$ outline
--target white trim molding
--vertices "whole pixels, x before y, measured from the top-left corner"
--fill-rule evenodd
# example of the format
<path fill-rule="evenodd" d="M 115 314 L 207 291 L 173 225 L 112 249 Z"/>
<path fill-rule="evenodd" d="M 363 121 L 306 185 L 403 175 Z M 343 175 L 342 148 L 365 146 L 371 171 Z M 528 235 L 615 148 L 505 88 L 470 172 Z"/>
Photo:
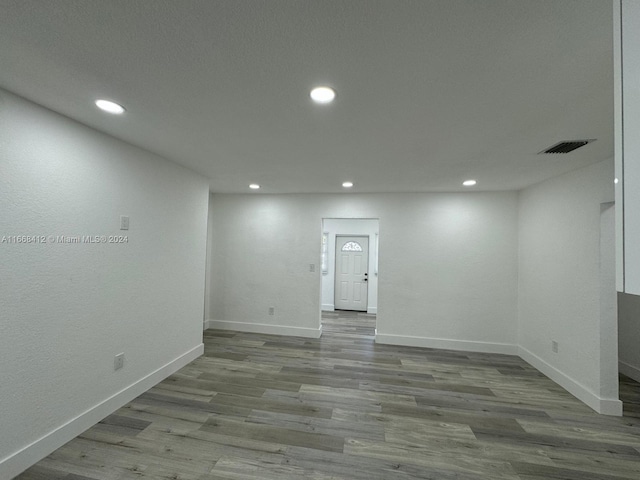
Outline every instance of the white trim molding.
<path fill-rule="evenodd" d="M 623 406 L 621 401 L 616 398 L 604 398 L 600 397 L 586 387 L 567 375 L 546 362 L 542 359 L 525 348 L 519 345 L 518 354 L 521 358 L 541 372 L 598 413 L 606 415 L 617 416 L 621 416 Z"/>
<path fill-rule="evenodd" d="M 335 311 L 335 307 L 334 304 L 322 304 L 321 309 L 323 311 L 327 311 L 331 312 Z"/>
<path fill-rule="evenodd" d="M 25 470 L 50 454 L 100 421 L 194 360 L 204 353 L 204 345 L 201 343 L 172 361 L 161 367 L 122 390 L 82 413 L 39 439 L 0 461 L 0 478 L 13 478 Z"/>
<path fill-rule="evenodd" d="M 258 323 L 230 321 L 210 319 L 205 322 L 205 329 L 213 329 L 228 330 L 253 333 L 292 336 L 311 338 L 320 338 L 322 331 L 321 325 L 317 329 L 291 326 L 263 324 Z"/>
<path fill-rule="evenodd" d="M 428 348 L 444 349 L 485 353 L 511 354 L 513 355 L 517 354 L 517 346 L 513 344 L 497 343 L 434 338 L 395 335 L 389 334 L 383 334 L 376 332 L 375 343 Z"/>

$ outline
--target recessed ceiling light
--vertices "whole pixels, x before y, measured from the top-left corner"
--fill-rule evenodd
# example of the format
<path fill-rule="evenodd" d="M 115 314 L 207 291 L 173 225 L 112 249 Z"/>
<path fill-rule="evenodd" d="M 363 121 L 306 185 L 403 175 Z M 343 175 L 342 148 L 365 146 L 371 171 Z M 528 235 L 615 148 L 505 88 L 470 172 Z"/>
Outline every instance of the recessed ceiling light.
<path fill-rule="evenodd" d="M 463 182 L 463 185 L 466 186 L 473 186 L 477 184 L 477 181 L 472 179 L 471 179 Z"/>
<path fill-rule="evenodd" d="M 346 188 L 350 188 L 354 186 L 353 182 L 348 181 L 343 183 L 342 182 L 342 186 Z"/>
<path fill-rule="evenodd" d="M 255 184 L 250 184 L 249 187 L 251 189 L 255 189 L 253 190 L 260 189 L 260 186 L 261 185 L 253 183 Z"/>
<path fill-rule="evenodd" d="M 314 102 L 321 104 L 327 104 L 332 102 L 336 96 L 335 92 L 332 88 L 324 86 L 314 88 L 310 93 L 310 96 Z"/>
<path fill-rule="evenodd" d="M 114 114 L 121 114 L 125 112 L 124 107 L 114 102 L 108 100 L 100 99 L 95 101 L 96 106 L 102 110 L 109 113 Z"/>

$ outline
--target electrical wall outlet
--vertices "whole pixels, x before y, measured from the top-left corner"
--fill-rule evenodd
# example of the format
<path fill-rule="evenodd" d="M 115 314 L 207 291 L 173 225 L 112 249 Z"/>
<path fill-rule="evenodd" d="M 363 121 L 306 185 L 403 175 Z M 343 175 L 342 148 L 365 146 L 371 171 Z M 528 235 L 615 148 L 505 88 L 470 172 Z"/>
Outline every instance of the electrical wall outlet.
<path fill-rule="evenodd" d="M 309 267 L 309 271 L 311 272 L 315 272 L 315 264 L 310 264 Z"/>
<path fill-rule="evenodd" d="M 124 353 L 120 353 L 115 356 L 114 361 L 114 370 L 118 370 L 123 368 L 124 366 Z"/>
<path fill-rule="evenodd" d="M 120 230 L 129 230 L 129 216 L 123 216 L 120 216 Z"/>
<path fill-rule="evenodd" d="M 553 353 L 558 353 L 558 342 L 554 341 L 552 341 L 552 349 Z"/>
<path fill-rule="evenodd" d="M 271 316 L 273 316 L 275 311 L 275 308 L 272 306 L 270 306 L 268 310 L 268 314 Z"/>

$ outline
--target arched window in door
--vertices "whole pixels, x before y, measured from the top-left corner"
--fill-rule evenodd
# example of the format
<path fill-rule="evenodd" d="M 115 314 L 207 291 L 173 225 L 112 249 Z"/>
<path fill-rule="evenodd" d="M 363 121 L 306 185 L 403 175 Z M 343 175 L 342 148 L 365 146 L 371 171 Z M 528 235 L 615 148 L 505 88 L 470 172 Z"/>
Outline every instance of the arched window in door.
<path fill-rule="evenodd" d="M 362 252 L 363 250 L 361 246 L 358 242 L 350 241 L 344 244 L 341 250 L 341 251 L 346 252 L 354 251 L 355 252 Z"/>

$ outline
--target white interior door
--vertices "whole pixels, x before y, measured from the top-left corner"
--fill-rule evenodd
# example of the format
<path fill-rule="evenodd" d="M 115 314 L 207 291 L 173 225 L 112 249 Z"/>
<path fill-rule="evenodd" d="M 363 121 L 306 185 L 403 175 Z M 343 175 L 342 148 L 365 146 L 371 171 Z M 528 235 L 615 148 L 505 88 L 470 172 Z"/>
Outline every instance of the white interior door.
<path fill-rule="evenodd" d="M 368 257 L 369 239 L 365 236 L 336 236 L 335 296 L 334 303 L 336 309 L 362 311 L 367 311 L 368 287 Z"/>

